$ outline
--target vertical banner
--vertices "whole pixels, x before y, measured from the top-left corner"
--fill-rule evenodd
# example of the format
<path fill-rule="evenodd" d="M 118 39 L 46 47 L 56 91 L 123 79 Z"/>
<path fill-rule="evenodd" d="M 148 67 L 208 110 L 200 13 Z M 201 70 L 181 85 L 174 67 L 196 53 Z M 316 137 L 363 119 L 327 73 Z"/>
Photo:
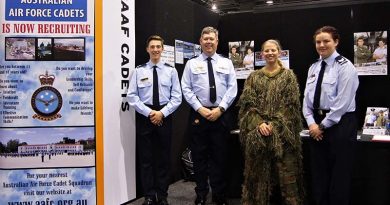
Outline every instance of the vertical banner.
<path fill-rule="evenodd" d="M 1 0 L 0 5 L 0 142 L 0 189 L 1 197 L 0 204 L 48 204 L 52 205 L 69 204 L 92 205 L 96 204 L 96 166 L 95 101 L 95 66 L 94 1 L 80 0 L 60 0 L 56 1 L 42 0 Z"/>
<path fill-rule="evenodd" d="M 105 204 L 122 204 L 136 197 L 135 156 L 135 118 L 134 111 L 126 101 L 127 89 L 129 85 L 129 79 L 135 67 L 135 41 L 134 0 L 123 0 L 121 1 L 103 1 L 103 26 L 104 30 L 103 37 L 103 100 L 104 148 L 104 182 L 105 186 L 104 195 Z"/>

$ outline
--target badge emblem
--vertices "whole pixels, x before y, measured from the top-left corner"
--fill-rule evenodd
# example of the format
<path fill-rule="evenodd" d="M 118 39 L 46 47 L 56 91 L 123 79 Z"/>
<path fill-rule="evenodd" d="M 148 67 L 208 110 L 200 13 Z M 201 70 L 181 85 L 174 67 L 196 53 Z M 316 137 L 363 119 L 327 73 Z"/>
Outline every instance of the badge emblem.
<path fill-rule="evenodd" d="M 61 110 L 63 103 L 62 97 L 60 93 L 56 88 L 52 87 L 55 79 L 55 75 L 48 75 L 47 70 L 45 75 L 40 75 L 39 78 L 41 85 L 41 87 L 36 90 L 33 94 L 31 98 L 31 105 L 35 113 L 32 117 L 39 120 L 46 121 L 51 121 L 62 117 L 59 113 L 60 109 Z"/>

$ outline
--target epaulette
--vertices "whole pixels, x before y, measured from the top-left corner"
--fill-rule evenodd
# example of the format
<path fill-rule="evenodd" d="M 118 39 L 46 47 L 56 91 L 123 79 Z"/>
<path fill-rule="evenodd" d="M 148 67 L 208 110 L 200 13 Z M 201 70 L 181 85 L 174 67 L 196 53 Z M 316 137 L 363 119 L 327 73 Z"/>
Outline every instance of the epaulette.
<path fill-rule="evenodd" d="M 144 67 L 148 64 L 145 63 L 140 65 L 139 64 L 136 68 L 136 69 L 139 68 Z"/>
<path fill-rule="evenodd" d="M 348 59 L 340 55 L 336 57 L 335 60 L 337 62 L 341 65 L 343 65 L 348 62 Z"/>
<path fill-rule="evenodd" d="M 222 54 L 220 54 L 218 55 L 224 58 L 228 58 L 228 57 Z"/>
<path fill-rule="evenodd" d="M 200 55 L 196 55 L 192 57 L 188 60 L 190 60 L 198 57 Z"/>
<path fill-rule="evenodd" d="M 175 68 L 173 66 L 167 63 L 164 63 L 164 65 L 170 67 Z"/>

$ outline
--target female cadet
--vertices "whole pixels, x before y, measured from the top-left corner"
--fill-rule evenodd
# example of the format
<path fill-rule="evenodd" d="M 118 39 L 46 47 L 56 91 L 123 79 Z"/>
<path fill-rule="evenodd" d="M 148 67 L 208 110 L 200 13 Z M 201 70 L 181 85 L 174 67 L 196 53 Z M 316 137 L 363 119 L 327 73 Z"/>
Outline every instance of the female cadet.
<path fill-rule="evenodd" d="M 299 134 L 302 128 L 301 124 L 299 90 L 297 80 L 293 71 L 285 68 L 279 59 L 281 48 L 279 42 L 275 40 L 267 40 L 262 46 L 262 51 L 266 61 L 266 65 L 261 70 L 257 70 L 251 73 L 245 83 L 243 92 L 238 103 L 240 107 L 239 115 L 240 123 L 240 139 L 245 151 L 245 161 L 244 180 L 242 200 L 242 205 L 266 205 L 270 204 L 270 197 L 275 185 L 279 186 L 283 200 L 285 205 L 296 205 L 303 204 L 302 156 L 301 155 L 301 143 Z"/>
<path fill-rule="evenodd" d="M 340 37 L 336 29 L 330 26 L 324 26 L 316 31 L 313 37 L 316 49 L 320 57 L 309 69 L 304 95 L 303 108 L 303 113 L 306 120 L 311 138 L 310 149 L 311 157 L 310 155 L 312 182 L 312 197 L 315 205 L 349 205 L 350 184 L 352 164 L 353 149 L 357 134 L 357 125 L 355 115 L 355 97 L 359 82 L 356 69 L 350 61 L 339 54 L 336 50 Z"/>

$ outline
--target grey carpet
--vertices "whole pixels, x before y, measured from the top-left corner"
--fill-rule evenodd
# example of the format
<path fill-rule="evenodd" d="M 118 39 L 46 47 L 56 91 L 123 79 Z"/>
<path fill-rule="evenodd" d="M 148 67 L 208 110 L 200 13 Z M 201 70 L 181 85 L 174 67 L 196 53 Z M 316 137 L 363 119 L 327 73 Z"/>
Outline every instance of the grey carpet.
<path fill-rule="evenodd" d="M 183 181 L 185 180 L 181 180 L 174 183 L 169 186 L 168 195 L 168 201 L 170 205 L 193 205 L 196 195 L 194 190 L 195 186 L 195 182 Z M 240 203 L 240 199 L 228 199 L 229 205 L 239 205 Z M 131 203 L 127 203 L 130 205 L 142 205 L 144 198 L 141 198 Z M 208 205 L 212 205 L 213 204 L 211 198 L 211 192 L 208 196 L 207 203 Z"/>

